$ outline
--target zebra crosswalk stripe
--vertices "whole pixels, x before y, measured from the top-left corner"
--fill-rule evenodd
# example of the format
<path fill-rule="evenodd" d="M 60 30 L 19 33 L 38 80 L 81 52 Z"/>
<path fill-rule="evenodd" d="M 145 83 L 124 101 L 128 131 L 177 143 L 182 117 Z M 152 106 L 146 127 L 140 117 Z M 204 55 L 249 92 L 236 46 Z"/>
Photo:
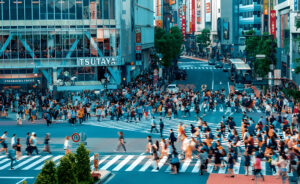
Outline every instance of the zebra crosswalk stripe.
<path fill-rule="evenodd" d="M 53 162 L 55 162 L 63 157 L 63 155 L 59 155 L 54 157 L 51 159 Z M 42 165 L 34 169 L 35 170 L 41 170 L 43 168 L 44 164 L 42 164 Z M 59 163 L 59 162 L 58 161 L 58 163 Z"/>
<path fill-rule="evenodd" d="M 201 164 L 200 160 L 197 160 L 197 161 L 192 171 L 192 173 L 198 173 L 200 169 L 200 162 Z"/>
<path fill-rule="evenodd" d="M 143 160 L 146 156 L 139 156 L 125 171 L 131 171 Z"/>
<path fill-rule="evenodd" d="M 149 168 L 153 161 L 152 159 L 149 159 L 143 166 L 139 171 L 140 172 L 144 172 L 145 171 Z"/>
<path fill-rule="evenodd" d="M 188 167 L 191 162 L 191 160 L 189 159 L 187 160 L 185 160 L 179 172 L 185 172 L 186 171 Z"/>
<path fill-rule="evenodd" d="M 1 164 L 10 160 L 11 159 L 6 158 L 2 160 L 1 159 L 0 164 Z"/>
<path fill-rule="evenodd" d="M 102 170 L 106 170 L 111 166 L 122 157 L 122 155 L 118 155 L 115 157 L 107 163 L 106 162 L 106 166 L 105 164 L 101 169 Z"/>
<path fill-rule="evenodd" d="M 168 158 L 168 157 L 165 156 L 159 161 L 158 166 L 160 168 L 165 164 Z M 157 171 L 155 167 L 152 171 L 153 172 L 158 172 L 158 169 Z"/>
<path fill-rule="evenodd" d="M 23 166 L 28 163 L 29 163 L 34 160 L 42 156 L 38 155 L 36 155 L 34 156 L 19 164 L 14 167 L 14 169 L 17 169 Z"/>
<path fill-rule="evenodd" d="M 111 171 L 118 171 L 128 163 L 128 162 L 135 156 L 131 155 L 129 156 L 128 156 L 120 163 Z"/>
<path fill-rule="evenodd" d="M 37 165 L 49 158 L 53 156 L 52 155 L 48 155 L 44 157 L 43 157 L 40 159 L 36 161 L 24 168 L 21 170 L 28 170 Z"/>
<path fill-rule="evenodd" d="M 2 170 L 10 166 L 12 164 L 10 162 L 6 164 L 1 167 L 0 166 L 0 170 Z M 18 162 L 28 157 L 27 155 L 23 156 L 18 160 Z"/>

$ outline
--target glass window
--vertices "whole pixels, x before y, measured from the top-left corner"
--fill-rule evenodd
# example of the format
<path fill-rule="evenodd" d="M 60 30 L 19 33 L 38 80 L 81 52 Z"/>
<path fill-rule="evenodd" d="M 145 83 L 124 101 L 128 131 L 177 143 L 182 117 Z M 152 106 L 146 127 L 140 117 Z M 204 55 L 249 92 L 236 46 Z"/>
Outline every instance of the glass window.
<path fill-rule="evenodd" d="M 3 3 L 1 3 L 0 6 L 0 19 L 1 21 L 3 17 L 2 16 Z M 0 1 L 3 2 L 2 0 Z"/>
<path fill-rule="evenodd" d="M 62 17 L 62 19 L 69 19 L 69 5 L 68 1 L 61 1 L 63 0 L 59 1 L 60 4 L 61 2 Z"/>
<path fill-rule="evenodd" d="M 33 20 L 39 20 L 40 10 L 39 9 L 40 1 L 38 0 L 34 0 L 32 1 L 33 15 Z"/>
<path fill-rule="evenodd" d="M 85 19 L 89 19 L 90 12 L 89 1 L 90 0 L 84 0 L 83 3 L 83 18 Z"/>
<path fill-rule="evenodd" d="M 97 0 L 90 0 L 90 11 L 89 9 L 90 15 L 90 19 L 97 19 L 96 10 L 97 12 L 96 4 L 97 6 L 96 1 Z"/>
<path fill-rule="evenodd" d="M 54 18 L 54 0 L 49 0 L 46 2 L 48 2 L 47 6 L 48 12 L 48 18 L 49 20 L 53 20 Z"/>
<path fill-rule="evenodd" d="M 10 20 L 9 17 L 10 17 L 9 14 L 10 16 L 9 7 L 9 0 L 4 0 L 3 11 L 3 19 L 6 20 Z"/>
<path fill-rule="evenodd" d="M 110 0 L 110 19 L 115 19 L 115 0 Z"/>
<path fill-rule="evenodd" d="M 17 6 L 18 12 L 18 19 L 20 20 L 24 20 L 24 9 L 25 5 L 23 4 L 25 4 L 24 0 L 18 0 L 19 3 L 17 4 L 18 8 Z"/>
<path fill-rule="evenodd" d="M 69 11 L 70 11 L 69 15 L 69 19 L 73 20 L 74 18 L 75 20 L 75 0 L 69 0 Z"/>
<path fill-rule="evenodd" d="M 103 0 L 103 4 L 104 8 L 103 11 L 104 9 L 104 17 L 102 18 L 107 19 L 109 19 L 109 0 Z"/>
<path fill-rule="evenodd" d="M 102 17 L 102 11 L 103 13 L 102 9 L 102 5 L 103 5 L 102 1 L 98 0 L 97 1 L 96 3 L 97 7 L 96 9 L 97 13 L 97 19 L 101 19 Z"/>
<path fill-rule="evenodd" d="M 82 19 L 82 5 L 83 7 L 82 1 L 76 1 L 76 19 L 80 19 L 78 20 Z"/>
<path fill-rule="evenodd" d="M 62 11 L 61 12 L 62 8 L 62 2 L 60 1 L 56 1 L 55 4 L 55 19 L 61 19 L 61 15 Z"/>
<path fill-rule="evenodd" d="M 26 40 L 25 40 L 28 46 L 33 50 L 33 43 L 32 34 L 34 34 L 30 31 L 26 32 Z M 32 58 L 28 50 L 26 50 L 25 57 L 28 58 Z"/>
<path fill-rule="evenodd" d="M 47 19 L 47 13 L 46 9 L 47 11 L 47 6 L 46 1 L 41 1 L 40 4 L 40 12 L 41 10 L 40 15 L 40 19 L 43 20 Z"/>
<path fill-rule="evenodd" d="M 11 0 L 10 2 L 10 6 L 11 20 L 17 20 L 17 3 L 14 3 L 16 2 Z"/>

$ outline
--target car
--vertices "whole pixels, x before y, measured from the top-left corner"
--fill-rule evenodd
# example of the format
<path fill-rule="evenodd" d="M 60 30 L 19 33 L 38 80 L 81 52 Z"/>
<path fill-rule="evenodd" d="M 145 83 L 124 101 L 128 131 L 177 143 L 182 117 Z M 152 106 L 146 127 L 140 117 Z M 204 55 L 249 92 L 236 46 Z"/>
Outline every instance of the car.
<path fill-rule="evenodd" d="M 240 95 L 244 92 L 245 89 L 244 84 L 241 84 L 239 83 L 235 85 L 235 94 Z"/>
<path fill-rule="evenodd" d="M 225 63 L 223 66 L 223 71 L 225 72 L 227 72 L 232 69 L 231 68 L 230 64 Z"/>
<path fill-rule="evenodd" d="M 216 63 L 215 68 L 223 68 L 223 63 L 220 61 Z"/>
<path fill-rule="evenodd" d="M 168 84 L 167 91 L 168 93 L 173 94 L 180 92 L 179 91 L 179 89 L 176 84 L 170 84 L 169 86 Z"/>
<path fill-rule="evenodd" d="M 208 64 L 211 65 L 215 65 L 216 63 L 217 62 L 213 59 L 209 59 Z"/>

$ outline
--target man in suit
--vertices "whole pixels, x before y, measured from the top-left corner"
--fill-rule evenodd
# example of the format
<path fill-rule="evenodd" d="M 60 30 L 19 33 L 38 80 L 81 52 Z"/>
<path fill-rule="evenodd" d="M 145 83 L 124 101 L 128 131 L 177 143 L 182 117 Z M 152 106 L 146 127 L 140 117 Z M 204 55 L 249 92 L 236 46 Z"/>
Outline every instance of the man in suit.
<path fill-rule="evenodd" d="M 176 138 L 174 133 L 172 128 L 171 130 L 170 128 L 170 134 L 169 139 L 171 142 L 172 146 L 174 146 L 174 142 L 178 141 L 177 140 L 177 138 Z"/>
<path fill-rule="evenodd" d="M 162 138 L 163 136 L 163 134 L 164 124 L 162 120 L 162 118 L 160 118 L 160 134 Z"/>

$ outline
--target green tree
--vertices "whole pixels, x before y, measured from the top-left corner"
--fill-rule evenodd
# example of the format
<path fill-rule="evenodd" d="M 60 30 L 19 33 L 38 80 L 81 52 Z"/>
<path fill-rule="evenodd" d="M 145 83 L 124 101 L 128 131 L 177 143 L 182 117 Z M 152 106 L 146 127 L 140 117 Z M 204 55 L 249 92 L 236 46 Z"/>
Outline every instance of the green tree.
<path fill-rule="evenodd" d="M 200 53 L 204 53 L 204 49 L 208 47 L 211 43 L 210 36 L 210 30 L 208 29 L 203 29 L 201 32 L 201 34 L 197 35 L 196 40 L 197 44 L 198 42 L 199 51 Z"/>
<path fill-rule="evenodd" d="M 57 177 L 55 163 L 52 161 L 46 161 L 41 171 L 38 175 L 36 179 L 35 184 L 57 184 Z"/>
<path fill-rule="evenodd" d="M 79 144 L 81 145 L 77 148 L 75 156 L 76 158 L 76 168 L 78 179 L 79 182 L 90 183 L 92 183 L 91 170 L 90 165 L 90 161 L 89 156 L 90 152 L 85 148 L 84 144 Z"/>
<path fill-rule="evenodd" d="M 183 43 L 183 37 L 181 31 L 178 27 L 172 27 L 170 31 L 171 32 L 166 32 L 166 31 L 156 26 L 155 31 L 155 48 L 157 52 L 158 53 L 162 54 L 162 59 L 160 62 L 160 64 L 167 68 L 168 68 L 173 65 L 172 61 L 176 60 L 176 58 L 180 55 L 182 43 Z"/>
<path fill-rule="evenodd" d="M 247 55 L 247 57 L 254 57 L 258 54 L 262 54 L 266 56 L 264 59 L 255 59 L 253 64 L 254 68 L 255 74 L 261 77 L 265 77 L 270 71 L 270 66 L 271 64 L 276 65 L 276 55 L 277 45 L 276 41 L 272 35 L 265 34 L 263 35 L 256 35 L 255 31 L 251 30 L 251 31 L 246 32 L 245 37 L 246 35 L 246 43 L 245 41 L 246 48 L 245 48 Z"/>
<path fill-rule="evenodd" d="M 78 181 L 75 170 L 75 164 L 73 163 L 71 163 L 75 161 L 75 156 L 71 153 L 69 153 L 69 154 L 61 158 L 59 165 L 57 169 L 58 184 L 78 184 Z"/>

